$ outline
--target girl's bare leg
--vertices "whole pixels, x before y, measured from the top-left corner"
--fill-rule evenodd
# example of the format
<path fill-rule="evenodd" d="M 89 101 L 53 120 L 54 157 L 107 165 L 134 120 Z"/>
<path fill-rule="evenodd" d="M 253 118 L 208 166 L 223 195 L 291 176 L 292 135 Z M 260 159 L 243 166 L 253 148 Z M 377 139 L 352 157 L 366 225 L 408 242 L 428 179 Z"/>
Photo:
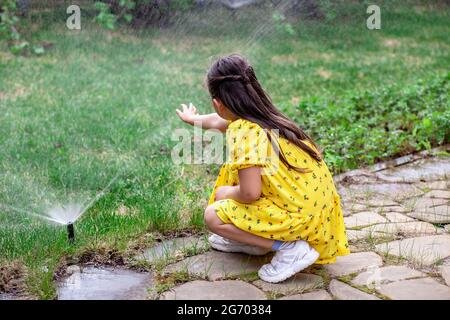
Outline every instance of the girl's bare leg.
<path fill-rule="evenodd" d="M 251 245 L 257 246 L 268 249 L 272 248 L 274 240 L 267 239 L 247 232 L 240 229 L 236 227 L 232 224 L 225 224 L 217 215 L 213 207 L 212 206 L 208 206 L 205 211 L 205 221 L 208 227 L 212 232 L 217 234 L 225 238 L 240 242 Z"/>

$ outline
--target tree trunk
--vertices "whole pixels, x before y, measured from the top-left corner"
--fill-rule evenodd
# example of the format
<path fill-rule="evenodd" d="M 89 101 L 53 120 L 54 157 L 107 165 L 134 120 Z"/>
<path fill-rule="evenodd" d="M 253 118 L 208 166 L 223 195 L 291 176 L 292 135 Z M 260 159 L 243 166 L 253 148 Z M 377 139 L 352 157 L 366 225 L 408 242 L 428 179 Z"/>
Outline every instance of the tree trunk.
<path fill-rule="evenodd" d="M 292 0 L 292 4 L 289 6 L 288 13 L 290 13 L 297 16 L 301 16 L 310 19 L 320 19 L 318 20 L 325 18 L 325 14 L 320 10 L 320 6 L 317 0 Z"/>
<path fill-rule="evenodd" d="M 18 12 L 16 12 L 20 15 L 24 16 L 28 14 L 30 8 L 31 2 L 31 0 L 18 0 L 16 1 Z"/>

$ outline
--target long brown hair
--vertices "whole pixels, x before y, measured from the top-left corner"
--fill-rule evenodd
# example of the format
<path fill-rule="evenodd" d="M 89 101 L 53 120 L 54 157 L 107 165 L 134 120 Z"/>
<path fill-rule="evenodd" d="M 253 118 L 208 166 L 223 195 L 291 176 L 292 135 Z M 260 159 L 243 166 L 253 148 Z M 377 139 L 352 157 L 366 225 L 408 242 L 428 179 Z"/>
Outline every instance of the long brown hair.
<path fill-rule="evenodd" d="M 294 166 L 289 163 L 280 147 L 272 139 L 269 131 L 275 129 L 279 130 L 279 135 L 299 147 L 317 161 L 321 161 L 322 157 L 317 146 L 309 136 L 291 120 L 276 108 L 268 94 L 264 91 L 257 78 L 253 68 L 244 57 L 237 54 L 233 54 L 221 58 L 214 62 L 210 68 L 207 75 L 207 83 L 208 89 L 212 97 L 218 99 L 232 112 L 238 117 L 258 124 L 264 129 L 275 150 L 280 150 L 279 154 L 282 161 L 287 167 L 303 173 L 308 171 L 308 170 Z M 306 144 L 305 140 L 310 142 L 315 148 L 315 150 Z"/>

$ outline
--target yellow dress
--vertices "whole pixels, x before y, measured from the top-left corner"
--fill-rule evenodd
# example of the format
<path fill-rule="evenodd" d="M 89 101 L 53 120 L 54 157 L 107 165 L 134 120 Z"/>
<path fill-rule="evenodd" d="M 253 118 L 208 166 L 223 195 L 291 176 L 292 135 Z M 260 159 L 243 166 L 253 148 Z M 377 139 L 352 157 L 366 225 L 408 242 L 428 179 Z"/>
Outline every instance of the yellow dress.
<path fill-rule="evenodd" d="M 227 162 L 222 165 L 209 201 L 209 205 L 213 204 L 214 209 L 221 220 L 225 223 L 231 223 L 243 230 L 265 238 L 284 241 L 306 240 L 320 255 L 317 264 L 326 264 L 335 262 L 337 256 L 349 254 L 348 244 L 340 201 L 332 177 L 324 161 L 318 162 L 301 149 L 284 138 L 276 138 L 288 162 L 297 167 L 309 169 L 308 173 L 300 173 L 285 166 L 280 159 L 275 171 L 273 164 L 263 157 L 262 152 L 271 152 L 272 148 L 265 132 L 259 125 L 243 119 L 239 119 L 230 123 L 226 133 L 227 147 L 231 150 L 239 150 L 239 152 L 234 152 Z M 238 170 L 259 165 L 262 169 L 262 190 L 261 197 L 255 202 L 248 204 L 240 203 L 231 199 L 214 201 L 216 189 L 220 186 L 230 186 L 239 184 Z M 239 131 L 239 135 L 234 134 Z"/>

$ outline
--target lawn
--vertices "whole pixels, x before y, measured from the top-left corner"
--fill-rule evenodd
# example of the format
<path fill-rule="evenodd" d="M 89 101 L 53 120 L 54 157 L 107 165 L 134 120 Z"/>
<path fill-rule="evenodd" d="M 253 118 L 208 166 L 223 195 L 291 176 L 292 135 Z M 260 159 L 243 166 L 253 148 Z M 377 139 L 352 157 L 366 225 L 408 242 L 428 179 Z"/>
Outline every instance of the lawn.
<path fill-rule="evenodd" d="M 203 85 L 206 70 L 214 57 L 237 51 L 247 56 L 254 65 L 258 76 L 278 107 L 306 129 L 324 150 L 327 162 L 335 173 L 449 142 L 450 130 L 449 92 L 450 42 L 449 10 L 426 2 L 379 1 L 382 8 L 382 30 L 369 31 L 365 25 L 365 4 L 353 0 L 350 4 L 331 6 L 328 19 L 320 22 L 291 22 L 296 34 L 286 33 L 275 26 L 268 8 L 248 8 L 233 17 L 226 9 L 186 14 L 176 24 L 161 30 L 150 29 L 140 32 L 124 28 L 108 31 L 93 23 L 91 18 L 83 19 L 81 32 L 65 29 L 65 15 L 34 14 L 26 21 L 28 34 L 37 43 L 45 41 L 54 44 L 43 56 L 12 56 L 3 42 L 0 47 L 0 291 L 23 290 L 37 298 L 50 299 L 55 297 L 54 274 L 73 260 L 125 263 L 139 250 L 152 244 L 156 239 L 183 231 L 204 232 L 202 214 L 218 168 L 217 165 L 174 165 L 171 160 L 171 134 L 175 128 L 188 128 L 177 119 L 174 110 L 181 103 L 192 102 L 203 112 L 212 112 L 209 97 Z M 113 181 L 111 185 L 75 225 L 77 240 L 73 246 L 67 242 L 65 228 L 37 218 L 33 213 L 40 214 L 55 204 L 87 202 Z M 16 271 L 24 281 L 13 287 L 6 281 Z"/>

